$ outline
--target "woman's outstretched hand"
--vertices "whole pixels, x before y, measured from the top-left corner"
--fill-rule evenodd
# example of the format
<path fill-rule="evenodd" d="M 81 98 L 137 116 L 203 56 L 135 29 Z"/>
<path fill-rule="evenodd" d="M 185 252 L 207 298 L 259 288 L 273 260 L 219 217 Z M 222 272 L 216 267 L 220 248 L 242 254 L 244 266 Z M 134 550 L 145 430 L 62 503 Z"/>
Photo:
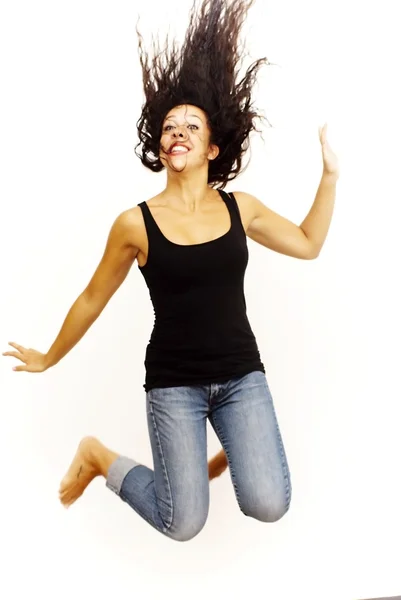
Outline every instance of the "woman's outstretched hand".
<path fill-rule="evenodd" d="M 48 367 L 47 362 L 46 355 L 39 352 L 33 349 L 27 349 L 20 345 L 13 342 L 9 342 L 9 345 L 16 349 L 14 351 L 8 351 L 3 353 L 3 356 L 11 356 L 20 360 L 24 364 L 13 367 L 13 370 L 18 371 L 23 371 L 37 373 L 45 371 Z"/>

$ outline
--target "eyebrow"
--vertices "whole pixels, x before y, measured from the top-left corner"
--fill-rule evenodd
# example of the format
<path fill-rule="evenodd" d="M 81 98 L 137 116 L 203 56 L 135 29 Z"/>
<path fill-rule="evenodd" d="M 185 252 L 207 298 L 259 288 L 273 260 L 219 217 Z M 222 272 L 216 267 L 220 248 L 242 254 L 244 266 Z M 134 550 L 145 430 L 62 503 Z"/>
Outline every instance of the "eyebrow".
<path fill-rule="evenodd" d="M 198 118 L 201 122 L 203 122 L 201 118 L 197 115 L 196 115 L 191 114 L 186 116 Z M 176 115 L 168 115 L 170 116 L 166 117 L 165 121 L 169 119 L 176 118 Z"/>

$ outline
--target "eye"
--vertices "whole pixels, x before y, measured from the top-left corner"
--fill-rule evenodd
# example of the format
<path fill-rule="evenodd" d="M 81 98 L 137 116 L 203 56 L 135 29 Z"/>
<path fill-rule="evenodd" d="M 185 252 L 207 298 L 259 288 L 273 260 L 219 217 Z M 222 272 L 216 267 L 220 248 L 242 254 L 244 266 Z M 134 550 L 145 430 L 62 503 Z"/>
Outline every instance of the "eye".
<path fill-rule="evenodd" d="M 170 131 L 176 127 L 170 124 L 163 127 L 163 131 L 166 132 Z M 188 124 L 188 128 L 191 130 L 199 130 L 199 126 L 198 126 L 194 124 Z"/>

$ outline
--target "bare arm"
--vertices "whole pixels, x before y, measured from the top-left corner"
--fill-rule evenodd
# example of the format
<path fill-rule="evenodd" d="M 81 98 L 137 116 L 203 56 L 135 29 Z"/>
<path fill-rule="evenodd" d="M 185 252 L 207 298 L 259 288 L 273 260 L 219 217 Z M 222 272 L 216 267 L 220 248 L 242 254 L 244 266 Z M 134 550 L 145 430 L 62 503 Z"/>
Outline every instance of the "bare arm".
<path fill-rule="evenodd" d="M 318 255 L 325 242 L 329 229 L 332 218 L 335 203 L 337 176 L 323 173 L 316 195 L 314 202 L 308 214 L 300 226 L 315 250 L 314 253 Z"/>
<path fill-rule="evenodd" d="M 339 175 L 339 166 L 337 157 L 331 148 L 327 140 L 327 122 L 323 127 L 319 127 L 319 136 L 321 145 L 323 162 L 323 172 L 315 198 L 311 208 L 303 222 L 299 226 L 269 209 L 257 199 L 249 194 L 237 193 L 249 206 L 251 213 L 251 218 L 247 233 L 253 240 L 277 252 L 290 256 L 303 259 L 313 259 L 317 257 L 326 239 L 332 218 L 336 194 L 336 185 Z"/>
<path fill-rule="evenodd" d="M 276 252 L 300 259 L 313 259 L 318 256 L 327 236 L 333 212 L 336 192 L 337 177 L 323 173 L 315 199 L 307 216 L 299 226 L 265 206 L 262 202 L 253 196 L 240 192 L 235 192 L 235 196 L 251 205 L 252 219 L 246 232 L 249 237 L 258 243 Z"/>
<path fill-rule="evenodd" d="M 59 333 L 46 355 L 48 368 L 55 365 L 77 344 L 104 309 L 110 299 L 124 281 L 139 251 L 131 244 L 132 232 L 132 226 L 130 229 L 130 222 L 129 213 L 122 213 L 115 221 L 110 231 L 103 256 L 95 272 L 86 288 L 79 296 L 70 309 Z"/>
<path fill-rule="evenodd" d="M 86 288 L 78 297 L 71 307 L 55 340 L 46 354 L 11 343 L 18 352 L 7 352 L 3 355 L 14 356 L 26 364 L 18 366 L 15 370 L 22 370 L 34 372 L 40 372 L 58 363 L 81 339 L 101 313 L 110 299 L 125 279 L 138 253 L 135 241 L 136 222 L 131 210 L 123 213 L 116 219 L 110 231 L 103 256 L 95 272 Z"/>
<path fill-rule="evenodd" d="M 276 252 L 289 256 L 302 259 L 312 259 L 317 256 L 316 249 L 301 227 L 270 209 L 259 200 L 253 196 L 242 192 L 235 192 L 235 196 L 246 201 L 250 206 L 252 217 L 251 221 L 247 229 L 246 234 L 256 242 Z"/>

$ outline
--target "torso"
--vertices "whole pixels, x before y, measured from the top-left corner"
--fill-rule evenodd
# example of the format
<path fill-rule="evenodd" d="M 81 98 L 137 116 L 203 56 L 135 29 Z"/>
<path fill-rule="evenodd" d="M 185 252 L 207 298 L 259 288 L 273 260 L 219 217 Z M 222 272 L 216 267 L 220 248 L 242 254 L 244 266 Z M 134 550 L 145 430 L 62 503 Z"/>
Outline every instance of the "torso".
<path fill-rule="evenodd" d="M 231 223 L 229 212 L 225 203 L 217 191 L 204 205 L 201 211 L 190 213 L 181 213 L 169 207 L 161 194 L 152 198 L 146 202 L 159 228 L 165 237 L 173 243 L 183 246 L 206 243 L 223 236 L 229 231 Z M 143 267 L 147 261 L 148 249 L 148 240 L 145 225 L 140 207 L 136 206 L 132 210 L 132 216 L 136 224 L 134 246 L 139 249 L 136 258 L 139 266 Z M 235 196 L 240 212 L 243 227 L 246 232 L 252 219 L 250 204 L 245 201 L 245 195 L 239 192 L 235 192 Z"/>

